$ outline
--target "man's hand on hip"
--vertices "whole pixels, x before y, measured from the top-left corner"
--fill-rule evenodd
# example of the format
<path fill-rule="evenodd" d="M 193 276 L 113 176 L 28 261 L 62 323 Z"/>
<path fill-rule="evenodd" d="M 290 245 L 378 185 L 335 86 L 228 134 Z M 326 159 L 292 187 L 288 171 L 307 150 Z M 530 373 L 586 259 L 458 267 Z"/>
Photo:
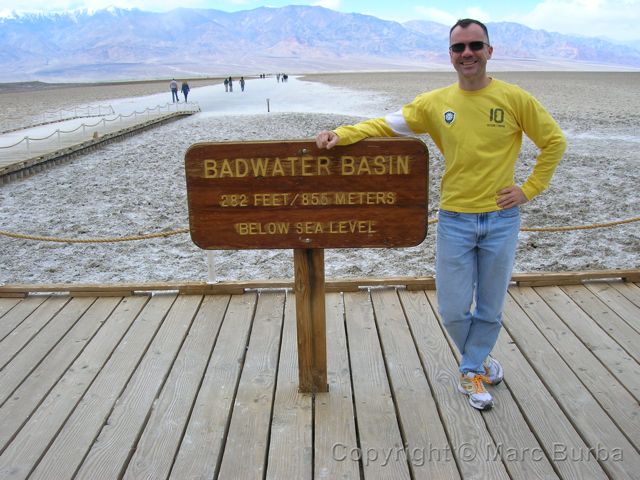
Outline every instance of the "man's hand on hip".
<path fill-rule="evenodd" d="M 521 205 L 529 201 L 520 187 L 516 185 L 514 185 L 498 191 L 497 194 L 497 206 L 503 209 L 510 208 Z"/>

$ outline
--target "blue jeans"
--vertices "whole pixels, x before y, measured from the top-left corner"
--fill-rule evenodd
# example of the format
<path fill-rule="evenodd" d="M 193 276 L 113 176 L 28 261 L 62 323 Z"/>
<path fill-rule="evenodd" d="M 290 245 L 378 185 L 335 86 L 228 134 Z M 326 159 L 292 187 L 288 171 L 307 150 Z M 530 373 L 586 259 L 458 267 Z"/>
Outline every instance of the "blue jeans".
<path fill-rule="evenodd" d="M 495 345 L 502 325 L 502 309 L 513 269 L 520 225 L 520 216 L 518 206 L 507 209 L 485 213 L 459 213 L 440 210 L 437 230 L 436 273 L 436 286 L 439 312 L 445 327 L 461 354 L 460 373 L 472 372 L 484 373 L 483 362 Z"/>

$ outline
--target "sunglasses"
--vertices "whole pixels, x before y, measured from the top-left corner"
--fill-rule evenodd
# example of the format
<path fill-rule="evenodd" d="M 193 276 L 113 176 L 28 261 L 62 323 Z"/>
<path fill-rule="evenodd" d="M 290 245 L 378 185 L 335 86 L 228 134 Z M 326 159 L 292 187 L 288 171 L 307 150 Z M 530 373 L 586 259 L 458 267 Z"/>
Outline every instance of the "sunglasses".
<path fill-rule="evenodd" d="M 449 48 L 452 52 L 456 53 L 460 53 L 464 52 L 467 46 L 469 47 L 471 51 L 479 51 L 483 49 L 485 45 L 490 46 L 489 44 L 482 41 L 473 41 L 466 44 L 464 43 L 458 43 L 452 44 Z"/>

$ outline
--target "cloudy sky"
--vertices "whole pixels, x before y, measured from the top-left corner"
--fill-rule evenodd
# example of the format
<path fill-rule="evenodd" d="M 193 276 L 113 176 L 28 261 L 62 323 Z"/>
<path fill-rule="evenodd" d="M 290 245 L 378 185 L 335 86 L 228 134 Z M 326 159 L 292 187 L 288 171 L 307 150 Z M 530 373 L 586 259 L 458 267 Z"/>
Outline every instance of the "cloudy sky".
<path fill-rule="evenodd" d="M 640 39 L 638 28 L 640 21 L 640 0 L 474 0 L 470 1 L 452 0 L 396 0 L 392 1 L 352 0 L 272 0 L 265 2 L 250 0 L 181 0 L 177 2 L 161 2 L 157 0 L 20 0 L 0 0 L 0 16 L 8 16 L 11 11 L 24 12 L 59 12 L 86 8 L 95 10 L 113 6 L 124 8 L 137 8 L 148 11 L 167 11 L 177 6 L 191 8 L 210 8 L 227 11 L 247 10 L 263 6 L 277 7 L 293 4 L 318 5 L 346 13 L 353 12 L 372 15 L 383 19 L 401 21 L 416 19 L 430 20 L 449 25 L 463 17 L 472 17 L 486 22 L 497 21 L 514 21 L 536 29 L 543 29 L 560 33 L 593 36 L 600 36 L 622 41 L 627 41 Z"/>

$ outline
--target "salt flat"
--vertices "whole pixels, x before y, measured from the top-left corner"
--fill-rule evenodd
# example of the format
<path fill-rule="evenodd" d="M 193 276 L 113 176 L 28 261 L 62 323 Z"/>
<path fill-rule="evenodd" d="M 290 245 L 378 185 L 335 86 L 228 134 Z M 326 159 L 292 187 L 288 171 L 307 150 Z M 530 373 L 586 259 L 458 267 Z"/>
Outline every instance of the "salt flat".
<path fill-rule="evenodd" d="M 183 161 L 186 149 L 195 142 L 293 139 L 313 137 L 317 131 L 393 111 L 420 92 L 456 81 L 452 73 L 400 73 L 315 75 L 279 84 L 275 78 L 250 80 L 243 95 L 236 81 L 234 93 L 226 93 L 219 79 L 194 82 L 190 99 L 199 103 L 204 111 L 190 118 L 165 125 L 88 154 L 70 163 L 0 188 L 0 229 L 61 237 L 109 237 L 171 230 L 188 225 Z M 639 216 L 640 153 L 637 127 L 640 123 L 640 73 L 500 72 L 494 76 L 519 84 L 531 91 L 555 115 L 568 137 L 569 147 L 549 190 L 523 207 L 523 226 L 540 227 L 593 224 Z M 72 245 L 0 238 L 1 263 L 0 282 L 13 283 L 146 281 L 207 279 L 205 254 L 192 244 L 188 235 L 182 234 L 163 239 L 109 244 Z M 522 233 L 515 271 L 532 271 L 640 267 L 640 236 L 638 222 L 614 228 L 556 233 Z M 84 86 L 46 91 L 0 95 L 0 106 L 14 115 L 62 106 L 106 102 L 123 111 L 169 101 L 168 82 L 151 82 L 144 86 L 137 84 L 118 86 Z M 435 234 L 433 227 L 421 245 L 406 249 L 330 250 L 325 254 L 328 277 L 414 275 L 433 274 Z M 216 252 L 217 279 L 244 279 L 292 277 L 292 253 L 288 250 Z M 436 216 L 442 159 L 428 138 L 424 138 L 430 150 L 430 217 Z M 516 176 L 522 182 L 534 163 L 535 146 L 525 141 Z M 266 98 L 270 98 L 270 112 L 266 113 Z"/>

